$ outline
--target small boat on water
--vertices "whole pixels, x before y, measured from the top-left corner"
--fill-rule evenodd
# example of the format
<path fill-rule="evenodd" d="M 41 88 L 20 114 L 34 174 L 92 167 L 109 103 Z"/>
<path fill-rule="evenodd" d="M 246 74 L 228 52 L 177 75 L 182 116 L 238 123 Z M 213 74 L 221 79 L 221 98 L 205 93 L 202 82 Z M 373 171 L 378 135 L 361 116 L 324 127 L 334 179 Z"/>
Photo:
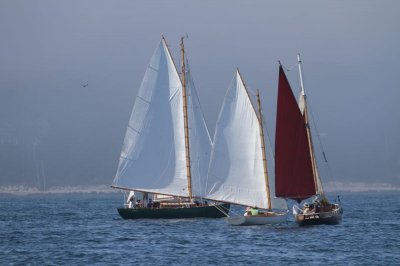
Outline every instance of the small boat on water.
<path fill-rule="evenodd" d="M 275 174 L 276 182 L 275 191 L 277 196 L 292 199 L 297 202 L 293 207 L 293 212 L 296 222 L 301 226 L 305 225 L 328 224 L 337 224 L 341 221 L 343 210 L 339 202 L 335 204 L 330 203 L 325 194 L 323 188 L 316 159 L 310 126 L 307 99 L 303 83 L 300 55 L 298 55 L 298 61 L 301 89 L 299 104 L 296 100 L 282 66 L 279 67 L 279 74 L 275 147 Z M 297 205 L 306 200 L 310 201 L 313 198 L 312 202 L 305 202 L 303 206 Z"/>
<path fill-rule="evenodd" d="M 263 119 L 259 94 L 257 90 L 258 116 L 251 101 L 249 93 L 238 70 L 226 93 L 217 122 L 213 143 L 208 178 L 206 198 L 249 207 L 248 211 L 243 215 L 227 217 L 227 221 L 232 225 L 256 225 L 275 224 L 285 222 L 288 214 L 286 201 L 282 199 L 274 199 L 271 195 L 270 185 L 267 167 L 266 151 L 264 138 Z M 274 205 L 278 206 L 283 205 L 283 209 L 277 210 Z"/>
<path fill-rule="evenodd" d="M 268 225 L 281 224 L 287 221 L 288 212 L 287 211 L 277 212 L 273 212 L 263 211 L 265 212 L 260 212 L 257 214 L 251 215 L 235 216 L 231 216 L 227 218 L 228 222 L 230 225 L 239 226 L 260 225 Z"/>
<path fill-rule="evenodd" d="M 111 187 L 128 191 L 133 191 L 128 198 L 128 203 L 122 208 L 118 208 L 119 215 L 125 219 L 155 218 L 174 219 L 203 217 L 212 218 L 226 217 L 231 205 L 202 200 L 206 179 L 211 148 L 211 142 L 195 87 L 188 68 L 184 50 L 183 37 L 181 41 L 181 55 L 182 71 L 180 77 L 164 37 L 161 41 L 154 53 L 147 68 L 141 85 L 137 94 L 127 129 L 116 175 Z"/>

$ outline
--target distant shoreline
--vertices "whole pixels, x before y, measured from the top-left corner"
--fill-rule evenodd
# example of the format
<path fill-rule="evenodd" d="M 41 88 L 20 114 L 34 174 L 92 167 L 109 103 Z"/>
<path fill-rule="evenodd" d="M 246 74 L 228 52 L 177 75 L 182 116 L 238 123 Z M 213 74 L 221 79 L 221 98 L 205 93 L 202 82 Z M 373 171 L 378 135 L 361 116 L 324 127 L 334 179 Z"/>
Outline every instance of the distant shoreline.
<path fill-rule="evenodd" d="M 400 186 L 386 183 L 376 183 L 356 182 L 328 182 L 325 188 L 325 191 L 329 193 L 334 192 L 383 192 L 400 191 Z"/>

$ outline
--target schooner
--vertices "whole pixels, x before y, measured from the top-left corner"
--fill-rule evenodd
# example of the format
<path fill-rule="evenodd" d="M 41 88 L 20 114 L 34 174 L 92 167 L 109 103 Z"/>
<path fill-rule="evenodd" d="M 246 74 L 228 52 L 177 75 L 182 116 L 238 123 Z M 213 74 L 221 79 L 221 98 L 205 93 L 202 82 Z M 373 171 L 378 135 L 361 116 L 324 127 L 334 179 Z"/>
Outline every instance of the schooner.
<path fill-rule="evenodd" d="M 211 142 L 191 75 L 187 68 L 183 39 L 181 39 L 181 52 L 182 72 L 180 77 L 164 37 L 163 36 L 151 59 L 136 97 L 130 119 L 128 124 L 117 171 L 111 187 L 131 191 L 130 199 L 136 203 L 118 209 L 119 214 L 126 219 L 151 218 L 185 218 L 206 217 L 215 218 L 224 217 L 229 210 L 230 204 L 220 204 L 201 200 L 204 192 L 211 147 Z"/>

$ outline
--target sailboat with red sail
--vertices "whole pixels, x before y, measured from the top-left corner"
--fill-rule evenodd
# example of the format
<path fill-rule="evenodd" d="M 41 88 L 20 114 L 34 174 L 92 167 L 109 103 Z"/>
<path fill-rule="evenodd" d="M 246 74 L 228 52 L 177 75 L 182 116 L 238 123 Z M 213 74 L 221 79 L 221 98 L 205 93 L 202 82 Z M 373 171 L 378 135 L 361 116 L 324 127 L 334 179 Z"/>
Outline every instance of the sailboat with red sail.
<path fill-rule="evenodd" d="M 324 192 L 317 164 L 312 138 L 311 130 L 309 124 L 309 117 L 307 99 L 303 85 L 300 54 L 298 60 L 301 88 L 300 99 L 298 104 L 296 100 L 282 66 L 279 67 L 278 97 L 277 104 L 276 134 L 275 145 L 275 172 L 276 184 L 275 188 L 276 196 L 291 199 L 297 202 L 293 208 L 293 212 L 296 222 L 300 225 L 331 224 L 337 224 L 341 221 L 343 210 L 339 202 L 334 204 L 329 202 Z M 302 201 L 306 201 L 303 206 L 299 205 Z"/>

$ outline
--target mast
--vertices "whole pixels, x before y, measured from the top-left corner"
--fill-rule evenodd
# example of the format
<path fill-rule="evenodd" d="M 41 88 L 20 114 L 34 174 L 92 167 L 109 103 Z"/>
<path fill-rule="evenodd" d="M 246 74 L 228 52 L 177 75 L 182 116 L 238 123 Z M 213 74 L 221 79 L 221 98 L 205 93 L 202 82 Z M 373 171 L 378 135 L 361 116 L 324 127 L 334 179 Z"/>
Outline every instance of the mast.
<path fill-rule="evenodd" d="M 300 78 L 301 90 L 301 95 L 305 97 L 305 93 L 303 80 L 302 73 L 301 63 L 300 54 L 298 54 L 298 58 L 299 74 Z"/>
<path fill-rule="evenodd" d="M 269 178 L 267 168 L 266 151 L 264 137 L 263 123 L 263 119 L 261 105 L 259 93 L 259 91 L 257 88 L 257 99 L 259 118 L 259 124 L 260 130 L 261 144 L 263 161 L 264 173 L 266 188 L 268 204 L 268 209 L 271 210 L 271 200 L 269 182 Z"/>
<path fill-rule="evenodd" d="M 311 133 L 309 122 L 307 104 L 306 95 L 305 93 L 303 79 L 301 63 L 300 54 L 298 54 L 298 59 L 299 73 L 301 88 L 301 97 L 300 102 L 303 101 L 303 107 L 302 105 L 303 110 L 301 109 L 302 114 L 303 114 L 306 127 L 308 141 L 309 143 L 310 153 L 312 165 L 313 174 L 316 192 L 322 195 L 324 194 L 321 182 L 318 171 L 317 163 L 316 161 L 313 143 Z"/>
<path fill-rule="evenodd" d="M 188 121 L 187 104 L 186 83 L 186 75 L 185 54 L 183 38 L 182 36 L 181 39 L 181 62 L 182 74 L 181 72 L 182 88 L 183 103 L 184 125 L 185 139 L 186 161 L 187 173 L 188 191 L 189 197 L 191 200 L 192 196 L 192 189 L 191 170 L 190 151 L 189 136 Z"/>

